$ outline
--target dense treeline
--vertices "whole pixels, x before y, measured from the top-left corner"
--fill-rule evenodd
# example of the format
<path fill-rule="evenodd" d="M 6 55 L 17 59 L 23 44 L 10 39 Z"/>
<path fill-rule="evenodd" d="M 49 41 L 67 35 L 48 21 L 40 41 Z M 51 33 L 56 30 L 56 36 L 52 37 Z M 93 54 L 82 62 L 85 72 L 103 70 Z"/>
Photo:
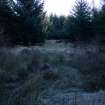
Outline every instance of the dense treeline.
<path fill-rule="evenodd" d="M 105 3 L 103 3 L 103 5 L 101 9 L 100 10 L 95 8 L 95 6 L 92 10 L 91 8 L 85 0 L 76 0 L 74 7 L 71 14 L 67 17 L 61 16 L 51 15 L 49 18 L 50 22 L 48 23 L 50 23 L 49 27 L 50 27 L 48 30 L 49 34 L 48 32 L 48 35 L 51 39 L 52 37 L 56 39 L 65 39 L 71 42 L 77 41 L 79 42 L 83 41 L 84 42 L 96 41 L 101 42 L 103 43 L 105 38 L 105 20 L 104 22 L 105 16 Z M 63 17 L 63 21 L 62 22 L 62 17 Z M 58 26 L 61 24 L 61 27 Z M 58 23 L 61 22 L 60 24 Z"/>
<path fill-rule="evenodd" d="M 87 2 L 84 0 L 76 0 L 72 13 L 71 12 L 69 16 L 60 16 L 52 15 L 48 17 L 44 11 L 44 2 L 43 2 L 40 0 L 16 0 L 18 1 L 10 0 L 0 0 L 0 43 L 1 45 L 6 44 L 11 44 L 15 45 L 19 44 L 24 45 L 33 45 L 37 43 L 43 42 L 47 39 L 54 39 L 67 40 L 70 42 L 78 41 L 79 42 L 83 41 L 86 42 L 95 41 L 99 40 L 102 42 L 104 42 L 105 36 L 105 20 L 104 22 L 105 14 L 105 2 L 103 2 L 103 6 L 102 6 L 101 10 L 93 9 L 91 9 Z"/>
<path fill-rule="evenodd" d="M 26 45 L 33 44 L 39 42 L 43 42 L 44 40 L 44 22 L 45 12 L 43 10 L 43 2 L 40 0 L 17 0 L 16 2 L 12 0 L 0 0 L 0 25 L 5 27 L 1 27 L 3 28 L 3 35 L 5 35 L 10 40 L 8 41 L 13 43 L 11 44 L 21 44 Z"/>
<path fill-rule="evenodd" d="M 49 18 L 48 23 L 48 27 L 47 31 L 48 39 L 64 39 L 66 37 L 65 34 L 65 27 L 66 17 L 62 16 L 59 16 L 59 17 L 55 15 L 51 15 Z"/>
<path fill-rule="evenodd" d="M 64 17 L 62 22 L 62 17 L 64 16 L 61 16 L 57 18 L 57 16 L 50 16 L 50 22 L 53 23 L 51 27 L 52 30 L 50 32 L 52 33 L 48 35 L 54 34 L 53 35 L 55 36 L 55 32 L 57 34 L 56 37 L 57 35 L 60 39 L 61 37 L 59 36 L 62 36 L 66 39 L 70 39 L 74 41 L 83 40 L 87 40 L 90 35 L 91 31 L 90 33 L 91 29 L 91 14 L 90 9 L 86 1 L 82 0 L 78 0 L 80 1 L 76 1 L 76 5 L 74 6 L 72 15 L 69 16 L 65 18 Z M 58 24 L 60 20 L 61 24 L 60 26 L 62 27 L 59 27 Z M 58 30 L 60 30 L 59 34 L 58 31 Z"/>

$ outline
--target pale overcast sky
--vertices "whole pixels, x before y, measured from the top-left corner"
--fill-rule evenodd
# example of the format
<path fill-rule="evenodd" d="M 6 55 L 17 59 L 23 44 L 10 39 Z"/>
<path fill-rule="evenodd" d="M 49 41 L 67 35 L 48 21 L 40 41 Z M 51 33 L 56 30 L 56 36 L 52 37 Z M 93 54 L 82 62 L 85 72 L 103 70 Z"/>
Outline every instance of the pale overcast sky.
<path fill-rule="evenodd" d="M 70 14 L 70 11 L 75 3 L 75 0 L 44 0 L 45 4 L 45 10 L 46 10 L 48 15 L 52 13 L 53 14 L 62 15 L 66 15 Z M 97 6 L 98 8 L 101 3 L 101 0 L 94 0 L 96 8 Z M 92 5 L 92 0 L 87 0 L 91 5 Z"/>

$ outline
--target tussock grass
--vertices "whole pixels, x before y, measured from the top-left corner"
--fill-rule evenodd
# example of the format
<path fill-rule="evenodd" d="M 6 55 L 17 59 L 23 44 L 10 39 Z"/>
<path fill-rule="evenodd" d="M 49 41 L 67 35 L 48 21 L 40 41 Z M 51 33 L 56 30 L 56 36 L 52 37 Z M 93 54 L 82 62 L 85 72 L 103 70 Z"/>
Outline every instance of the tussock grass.
<path fill-rule="evenodd" d="M 8 49 L 9 48 L 1 49 L 0 52 L 0 101 L 0 105 L 51 105 L 55 105 L 57 100 L 60 105 L 60 101 L 64 99 L 64 97 L 69 100 L 74 100 L 73 98 L 68 99 L 66 96 L 67 94 L 70 98 L 72 94 L 73 91 L 73 96 L 75 96 L 76 95 L 74 94 L 79 92 L 79 98 L 75 100 L 81 100 L 83 99 L 85 103 L 85 101 L 84 97 L 87 97 L 87 93 L 83 94 L 88 91 L 89 92 L 94 92 L 102 90 L 104 91 L 105 87 L 105 64 L 104 66 L 105 60 L 105 51 L 104 53 L 105 48 L 93 45 L 77 45 L 74 46 L 70 44 L 66 45 L 62 44 L 58 45 L 54 45 L 52 48 L 50 45 L 46 45 L 39 47 L 40 46 L 32 47 L 19 47 Z M 97 94 L 92 96 L 93 97 L 97 96 L 99 94 Z M 94 93 L 90 93 L 89 96 L 92 94 Z M 80 102 L 81 104 L 77 105 L 81 105 L 83 104 Z M 72 105 L 72 103 L 69 104 Z M 82 97 L 80 96 L 83 95 Z M 91 104 L 86 104 L 89 105 Z M 66 105 L 66 101 L 65 104 Z"/>

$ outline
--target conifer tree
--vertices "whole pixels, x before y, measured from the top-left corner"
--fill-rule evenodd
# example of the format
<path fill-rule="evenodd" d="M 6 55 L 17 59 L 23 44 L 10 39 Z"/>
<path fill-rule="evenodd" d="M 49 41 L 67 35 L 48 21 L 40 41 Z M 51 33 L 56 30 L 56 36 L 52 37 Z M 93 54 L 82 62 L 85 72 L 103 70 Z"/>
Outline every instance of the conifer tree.
<path fill-rule="evenodd" d="M 71 24 L 69 25 L 72 27 L 71 32 L 70 34 L 72 35 L 70 36 L 77 40 L 80 41 L 86 41 L 90 39 L 91 35 L 91 16 L 90 7 L 89 7 L 87 2 L 84 0 L 76 0 L 76 2 L 73 9 L 73 15 L 71 20 L 70 18 L 70 22 L 72 20 Z"/>
<path fill-rule="evenodd" d="M 18 0 L 15 2 L 12 0 L 1 0 L 0 3 L 0 12 L 2 13 L 0 17 L 2 17 L 3 20 L 1 21 L 6 25 L 5 29 L 11 39 L 12 43 L 19 44 L 21 43 L 25 45 L 32 44 L 33 44 L 44 41 L 44 37 L 45 38 L 43 30 L 44 26 L 44 22 L 45 12 L 43 10 L 43 2 L 40 0 Z"/>

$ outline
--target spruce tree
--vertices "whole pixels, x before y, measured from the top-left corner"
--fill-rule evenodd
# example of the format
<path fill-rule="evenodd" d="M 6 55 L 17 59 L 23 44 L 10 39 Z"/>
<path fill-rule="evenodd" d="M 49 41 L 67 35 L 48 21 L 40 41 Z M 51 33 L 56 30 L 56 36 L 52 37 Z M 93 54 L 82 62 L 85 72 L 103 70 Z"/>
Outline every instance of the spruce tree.
<path fill-rule="evenodd" d="M 49 19 L 48 32 L 48 38 L 59 39 L 63 39 L 65 37 L 64 34 L 64 27 L 66 18 L 63 16 L 50 15 Z"/>
<path fill-rule="evenodd" d="M 99 30 L 101 35 L 104 35 L 105 33 L 105 0 L 102 7 L 102 8 L 100 12 L 100 13 L 99 17 L 100 15 L 99 20 L 99 28 L 100 26 Z"/>
<path fill-rule="evenodd" d="M 1 30 L 0 39 L 1 37 L 0 42 L 5 42 L 3 43 L 2 44 L 6 43 L 5 44 L 7 43 L 8 44 L 7 40 L 11 38 L 10 37 L 9 34 L 11 30 L 9 32 L 8 30 L 10 26 L 9 23 L 11 23 L 12 18 L 14 14 L 13 13 L 12 9 L 10 7 L 10 3 L 6 0 L 0 0 L 0 27 L 1 25 L 0 32 Z M 2 40 L 2 38 L 3 38 L 3 39 Z"/>
<path fill-rule="evenodd" d="M 91 33 L 91 16 L 90 7 L 89 7 L 87 2 L 84 0 L 76 0 L 76 3 L 73 9 L 73 14 L 71 26 L 72 28 L 71 32 L 72 31 L 70 34 L 74 36 L 72 37 L 77 39 L 75 40 L 82 41 L 86 41 L 90 39 L 91 36 L 92 38 Z"/>
<path fill-rule="evenodd" d="M 15 2 L 12 0 L 6 0 L 1 2 L 0 3 L 0 11 L 2 11 L 1 18 L 2 16 L 4 20 L 3 21 L 6 25 L 8 27 L 5 27 L 6 32 L 8 33 L 10 38 L 11 38 L 12 43 L 19 44 L 21 43 L 25 45 L 38 43 L 44 41 L 44 37 L 45 38 L 43 30 L 44 26 L 44 22 L 45 12 L 43 10 L 43 2 L 40 1 L 42 0 L 17 0 L 17 2 Z"/>
<path fill-rule="evenodd" d="M 101 9 L 102 10 L 97 10 L 95 9 L 92 19 L 93 19 L 92 22 L 93 28 L 93 32 L 97 41 L 99 42 L 102 42 L 104 45 L 105 41 L 105 20 L 104 22 L 105 16 L 105 1 L 103 0 L 104 2 L 103 1 L 103 5 Z M 101 44 L 102 43 L 100 43 L 100 44 Z"/>

